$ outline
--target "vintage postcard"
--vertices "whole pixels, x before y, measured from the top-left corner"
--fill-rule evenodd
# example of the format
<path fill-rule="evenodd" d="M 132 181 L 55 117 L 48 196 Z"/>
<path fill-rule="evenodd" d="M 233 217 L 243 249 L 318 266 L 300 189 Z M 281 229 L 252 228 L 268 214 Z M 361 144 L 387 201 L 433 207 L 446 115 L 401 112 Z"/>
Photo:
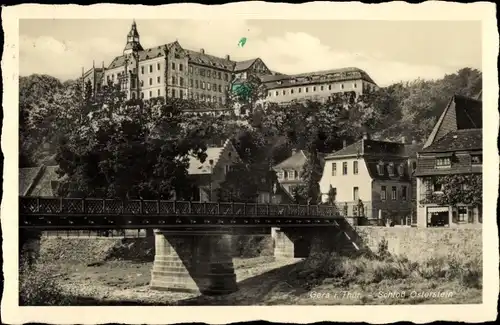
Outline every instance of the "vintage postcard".
<path fill-rule="evenodd" d="M 221 5 L 183 4 L 156 6 L 101 5 L 24 5 L 5 7 L 1 14 L 5 40 L 2 68 L 4 87 L 2 149 L 5 158 L 2 217 L 5 288 L 2 300 L 2 319 L 10 323 L 163 323 L 200 322 L 215 324 L 260 320 L 277 322 L 358 321 L 382 323 L 398 321 L 429 322 L 440 320 L 475 322 L 495 319 L 499 287 L 496 207 L 500 166 L 496 144 L 499 125 L 497 67 L 499 41 L 494 3 L 459 4 L 438 2 L 377 4 L 314 2 L 294 5 L 251 1 Z"/>

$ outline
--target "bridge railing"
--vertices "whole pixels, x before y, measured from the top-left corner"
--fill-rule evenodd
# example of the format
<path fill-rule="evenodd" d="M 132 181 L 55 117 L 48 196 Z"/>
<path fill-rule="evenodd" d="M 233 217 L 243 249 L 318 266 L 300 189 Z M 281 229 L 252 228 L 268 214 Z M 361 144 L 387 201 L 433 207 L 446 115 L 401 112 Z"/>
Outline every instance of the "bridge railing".
<path fill-rule="evenodd" d="M 155 200 L 122 200 L 87 198 L 21 197 L 19 199 L 19 212 L 23 214 L 75 214 L 98 215 L 216 215 L 249 216 L 291 216 L 295 217 L 320 216 L 328 217 L 338 215 L 337 209 L 333 206 L 313 205 L 258 204 L 254 203 L 222 202 L 202 202 Z"/>

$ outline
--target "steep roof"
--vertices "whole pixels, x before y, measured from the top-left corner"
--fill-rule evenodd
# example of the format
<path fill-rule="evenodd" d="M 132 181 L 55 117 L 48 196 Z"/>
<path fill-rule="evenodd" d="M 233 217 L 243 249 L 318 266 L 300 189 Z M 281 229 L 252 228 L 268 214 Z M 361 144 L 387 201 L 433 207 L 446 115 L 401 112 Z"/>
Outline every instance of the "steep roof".
<path fill-rule="evenodd" d="M 31 196 L 57 196 L 56 190 L 57 188 L 53 186 L 57 184 L 53 182 L 61 181 L 59 175 L 57 174 L 58 166 L 46 166 L 41 176 L 38 181 L 33 187 L 29 194 Z"/>
<path fill-rule="evenodd" d="M 58 166 L 38 166 L 40 167 L 26 168 L 19 168 L 19 195 L 26 196 L 57 196 L 56 189 L 57 182 L 61 180 L 60 176 L 57 174 Z"/>
<path fill-rule="evenodd" d="M 141 50 L 137 52 L 139 60 L 140 61 L 148 60 L 153 58 L 160 57 L 165 55 L 164 47 L 166 47 L 169 51 L 175 43 L 179 44 L 176 42 L 170 42 L 172 43 L 165 44 L 147 49 Z M 132 54 L 126 54 L 128 55 L 123 55 L 115 57 L 107 69 L 113 69 L 124 65 L 127 58 L 132 58 Z"/>
<path fill-rule="evenodd" d="M 258 59 L 259 58 L 255 58 L 253 59 L 246 60 L 244 61 L 240 61 L 235 63 L 233 71 L 235 72 L 244 71 L 250 68 Z"/>
<path fill-rule="evenodd" d="M 455 95 L 454 98 L 456 106 L 457 125 L 457 129 L 459 130 L 463 129 L 482 128 L 482 101 L 458 95 Z"/>
<path fill-rule="evenodd" d="M 454 95 L 450 100 L 448 104 L 443 111 L 423 147 L 425 148 L 431 145 L 435 141 L 450 131 L 465 129 L 482 128 L 482 102 L 478 100 L 460 95 Z"/>
<path fill-rule="evenodd" d="M 237 153 L 234 148 L 230 139 L 227 139 L 222 147 L 217 147 L 207 148 L 206 153 L 207 157 L 203 163 L 195 156 L 189 156 L 189 161 L 188 174 L 190 175 L 211 174 L 213 168 L 215 168 L 223 152 L 231 146 L 236 155 Z M 210 160 L 213 160 L 212 170 L 210 164 Z"/>
<path fill-rule="evenodd" d="M 362 144 L 363 146 L 362 140 L 360 140 L 347 146 L 333 153 L 326 155 L 326 159 L 338 157 L 343 156 L 348 156 L 361 154 L 362 150 Z"/>
<path fill-rule="evenodd" d="M 22 196 L 26 196 L 29 192 L 35 182 L 40 175 L 42 168 L 43 167 L 33 167 L 29 168 L 19 168 L 19 195 Z"/>
<path fill-rule="evenodd" d="M 279 169 L 293 168 L 294 169 L 300 168 L 306 163 L 308 159 L 306 154 L 303 150 L 299 150 L 286 159 L 273 167 L 274 170 Z"/>
<path fill-rule="evenodd" d="M 390 163 L 393 163 L 393 174 L 389 174 L 389 164 L 383 159 L 369 158 L 365 159 L 365 163 L 368 170 L 369 174 L 372 179 L 383 180 L 392 180 L 399 181 L 403 180 L 408 181 L 409 179 L 409 173 L 405 157 L 401 157 L 399 158 L 390 160 Z M 399 172 L 399 166 L 403 167 L 403 173 L 402 176 Z M 379 167 L 381 172 L 379 174 Z"/>
<path fill-rule="evenodd" d="M 474 98 L 477 100 L 482 101 L 482 90 L 480 90 L 480 91 L 476 97 Z"/>
<path fill-rule="evenodd" d="M 232 71 L 235 63 L 233 61 L 207 54 L 196 51 L 186 49 L 184 50 L 188 55 L 191 62 L 202 65 L 209 66 L 215 68 Z"/>
<path fill-rule="evenodd" d="M 464 129 L 450 132 L 421 151 L 422 153 L 441 152 L 451 152 L 465 150 L 482 150 L 482 129 Z"/>

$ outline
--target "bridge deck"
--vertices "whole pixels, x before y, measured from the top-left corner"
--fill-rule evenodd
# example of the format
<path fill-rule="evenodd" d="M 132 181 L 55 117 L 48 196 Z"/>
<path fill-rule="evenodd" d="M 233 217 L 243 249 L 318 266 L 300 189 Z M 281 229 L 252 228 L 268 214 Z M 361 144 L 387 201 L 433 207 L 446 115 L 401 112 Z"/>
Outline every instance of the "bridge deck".
<path fill-rule="evenodd" d="M 312 225 L 331 225 L 334 219 L 342 218 L 334 206 L 318 205 L 291 205 L 215 202 L 201 202 L 154 200 L 118 200 L 87 198 L 19 197 L 19 219 L 21 228 L 70 229 L 97 228 L 139 228 L 188 226 L 192 227 L 241 226 Z"/>

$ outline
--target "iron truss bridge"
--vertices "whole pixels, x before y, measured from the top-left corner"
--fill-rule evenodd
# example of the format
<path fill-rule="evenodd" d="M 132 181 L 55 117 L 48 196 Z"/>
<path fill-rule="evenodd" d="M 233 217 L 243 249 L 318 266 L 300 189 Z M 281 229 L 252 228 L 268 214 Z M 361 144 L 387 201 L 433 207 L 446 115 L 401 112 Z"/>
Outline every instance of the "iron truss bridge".
<path fill-rule="evenodd" d="M 334 206 L 318 205 L 294 205 L 215 202 L 200 202 L 157 200 L 119 200 L 92 198 L 83 198 L 25 197 L 19 196 L 19 228 L 44 229 L 48 230 L 55 229 L 67 230 L 74 229 L 110 229 L 173 228 L 251 227 L 292 226 L 331 226 L 337 224 L 336 219 L 343 219 Z"/>

